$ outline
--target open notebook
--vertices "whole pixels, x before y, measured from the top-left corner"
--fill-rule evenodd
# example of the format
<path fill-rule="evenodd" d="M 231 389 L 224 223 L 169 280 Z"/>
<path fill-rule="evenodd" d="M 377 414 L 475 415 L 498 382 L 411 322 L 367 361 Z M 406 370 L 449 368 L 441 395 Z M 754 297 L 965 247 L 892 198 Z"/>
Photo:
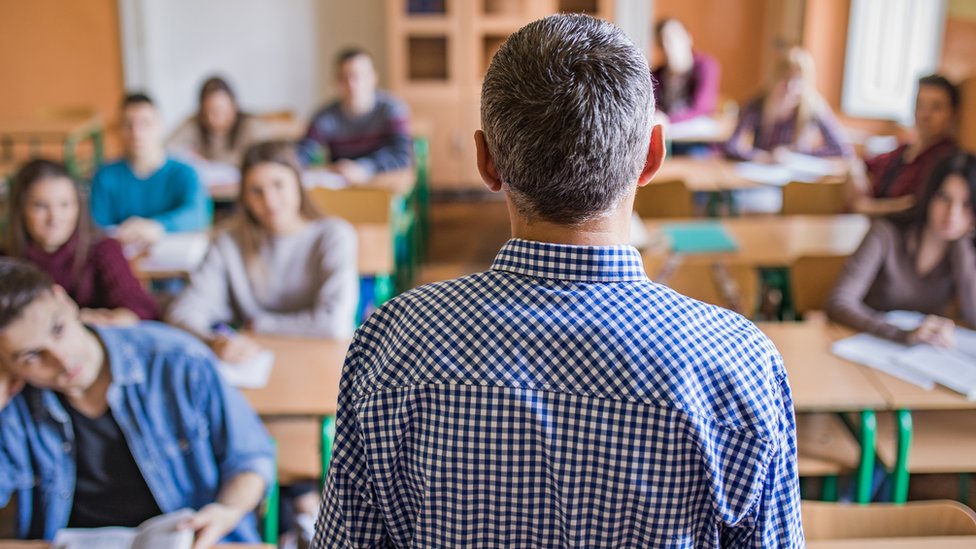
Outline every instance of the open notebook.
<path fill-rule="evenodd" d="M 776 186 L 783 186 L 792 181 L 814 183 L 825 177 L 843 175 L 843 165 L 833 161 L 808 155 L 790 152 L 782 154 L 780 158 L 781 162 L 776 164 L 768 164 L 756 162 L 743 162 L 735 165 L 735 171 L 738 176 L 762 184 Z"/>
<path fill-rule="evenodd" d="M 911 346 L 889 341 L 869 334 L 859 334 L 836 342 L 832 348 L 833 353 L 845 359 L 866 365 L 927 389 L 939 384 L 965 395 L 970 400 L 976 400 L 976 331 L 956 327 L 955 335 L 956 344 L 953 349 L 941 349 L 930 345 L 922 344 Z M 892 311 L 885 316 L 887 321 L 903 329 L 910 330 L 918 326 L 924 317 L 920 312 Z"/>
<path fill-rule="evenodd" d="M 193 532 L 189 530 L 178 530 L 177 526 L 193 514 L 193 510 L 181 509 L 181 510 L 155 517 L 144 522 L 136 528 L 113 527 L 89 529 L 63 529 L 58 531 L 53 542 L 53 549 L 191 549 L 193 542 Z"/>

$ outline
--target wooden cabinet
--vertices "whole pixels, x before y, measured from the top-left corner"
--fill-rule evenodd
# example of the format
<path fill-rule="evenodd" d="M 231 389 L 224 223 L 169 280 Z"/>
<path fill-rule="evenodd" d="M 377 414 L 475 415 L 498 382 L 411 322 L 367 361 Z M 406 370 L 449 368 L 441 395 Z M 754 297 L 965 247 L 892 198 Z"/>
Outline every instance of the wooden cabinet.
<path fill-rule="evenodd" d="M 474 131 L 480 127 L 480 91 L 483 78 L 493 55 L 509 35 L 527 23 L 550 14 L 560 12 L 584 12 L 612 21 L 614 0 L 387 0 L 389 31 L 389 60 L 391 89 L 408 103 L 419 128 L 423 128 L 430 140 L 431 182 L 434 189 L 481 189 L 482 185 L 475 162 Z"/>

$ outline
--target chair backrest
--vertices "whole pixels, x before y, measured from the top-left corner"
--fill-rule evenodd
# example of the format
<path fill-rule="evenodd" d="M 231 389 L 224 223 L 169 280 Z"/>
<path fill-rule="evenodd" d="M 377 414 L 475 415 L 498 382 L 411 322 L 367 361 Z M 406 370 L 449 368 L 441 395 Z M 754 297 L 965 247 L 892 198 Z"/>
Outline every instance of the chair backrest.
<path fill-rule="evenodd" d="M 677 218 L 693 216 L 693 203 L 692 194 L 682 180 L 672 180 L 670 181 L 654 181 L 638 190 L 636 194 L 634 208 L 640 218 Z"/>
<path fill-rule="evenodd" d="M 826 215 L 844 213 L 848 208 L 848 195 L 847 182 L 843 180 L 827 180 L 816 183 L 790 182 L 782 188 L 782 215 Z"/>
<path fill-rule="evenodd" d="M 372 188 L 355 188 L 331 189 L 320 187 L 314 187 L 308 190 L 310 199 L 323 213 L 342 218 L 353 224 L 380 223 L 390 223 L 392 216 L 391 203 L 394 194 L 387 190 Z"/>
<path fill-rule="evenodd" d="M 802 521 L 807 540 L 911 537 L 938 536 L 976 535 L 976 512 L 960 503 L 948 500 L 910 502 L 902 505 L 881 503 L 862 505 L 807 501 L 802 501 Z"/>
<path fill-rule="evenodd" d="M 790 286 L 795 313 L 800 315 L 813 310 L 824 310 L 827 299 L 834 286 L 843 268 L 847 258 L 842 256 L 803 256 L 796 259 L 790 267 Z"/>
<path fill-rule="evenodd" d="M 748 265 L 726 262 L 686 262 L 679 256 L 672 256 L 665 261 L 657 261 L 645 256 L 645 267 L 650 278 L 658 283 L 666 285 L 678 292 L 694 299 L 733 310 L 747 317 L 751 317 L 755 312 L 758 301 L 760 284 L 757 271 Z"/>

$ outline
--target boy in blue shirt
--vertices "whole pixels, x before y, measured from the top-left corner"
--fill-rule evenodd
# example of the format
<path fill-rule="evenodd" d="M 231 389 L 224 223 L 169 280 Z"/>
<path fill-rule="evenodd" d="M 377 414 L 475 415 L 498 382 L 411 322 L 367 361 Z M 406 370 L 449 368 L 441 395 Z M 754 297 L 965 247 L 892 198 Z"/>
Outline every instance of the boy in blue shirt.
<path fill-rule="evenodd" d="M 96 223 L 103 227 L 117 227 L 116 237 L 125 244 L 148 245 L 159 239 L 164 232 L 200 231 L 209 228 L 212 207 L 210 199 L 193 168 L 188 165 L 167 157 L 164 149 L 161 123 L 155 106 L 150 98 L 143 94 L 130 94 L 123 100 L 120 127 L 125 157 L 100 169 L 93 176 L 90 200 L 92 215 Z"/>
<path fill-rule="evenodd" d="M 274 471 L 273 447 L 265 428 L 241 395 L 218 377 L 212 353 L 195 338 L 162 324 L 148 323 L 126 328 L 97 328 L 81 324 L 76 304 L 42 272 L 20 260 L 0 259 L 0 472 L 0 507 L 7 505 L 13 494 L 18 495 L 17 536 L 50 539 L 63 527 L 135 526 L 150 517 L 188 507 L 198 511 L 181 526 L 196 531 L 196 549 L 212 546 L 221 540 L 252 542 L 259 541 L 253 510 L 263 497 Z"/>

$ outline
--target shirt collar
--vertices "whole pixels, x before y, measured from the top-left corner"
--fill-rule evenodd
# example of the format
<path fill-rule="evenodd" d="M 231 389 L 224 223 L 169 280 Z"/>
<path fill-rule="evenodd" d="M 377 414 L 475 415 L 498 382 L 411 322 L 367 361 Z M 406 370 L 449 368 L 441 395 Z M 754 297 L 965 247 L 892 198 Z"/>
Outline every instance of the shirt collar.
<path fill-rule="evenodd" d="M 494 259 L 491 270 L 507 272 L 528 276 L 578 282 L 629 282 L 647 279 L 640 254 L 636 249 L 628 245 L 596 246 L 583 246 L 559 244 L 518 239 L 511 239 L 501 249 Z"/>
<path fill-rule="evenodd" d="M 126 331 L 115 328 L 89 326 L 101 342 L 105 350 L 105 356 L 112 373 L 112 385 L 125 385 L 141 383 L 145 380 L 146 372 L 145 365 L 138 355 L 136 346 L 124 336 Z"/>

